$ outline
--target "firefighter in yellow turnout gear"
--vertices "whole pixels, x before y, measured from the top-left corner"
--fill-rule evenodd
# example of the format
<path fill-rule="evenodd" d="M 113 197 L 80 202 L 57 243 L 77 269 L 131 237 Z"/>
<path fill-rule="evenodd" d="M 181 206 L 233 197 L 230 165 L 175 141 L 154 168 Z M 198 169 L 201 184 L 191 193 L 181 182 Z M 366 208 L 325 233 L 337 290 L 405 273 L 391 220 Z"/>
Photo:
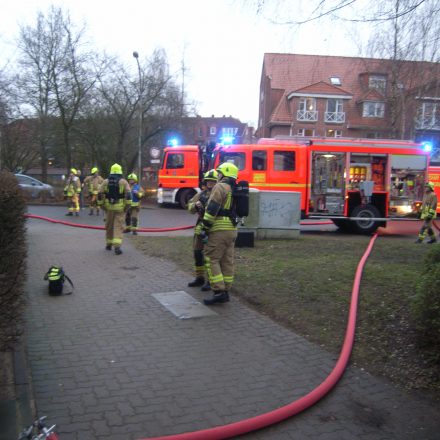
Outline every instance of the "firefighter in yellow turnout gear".
<path fill-rule="evenodd" d="M 66 216 L 71 216 L 75 213 L 76 216 L 79 216 L 80 207 L 79 204 L 79 195 L 81 192 L 81 185 L 80 180 L 78 176 L 78 171 L 74 168 L 70 168 L 70 174 L 66 182 L 64 189 L 64 195 L 68 200 L 68 213 L 66 213 Z"/>
<path fill-rule="evenodd" d="M 139 218 L 141 198 L 144 196 L 144 192 L 143 188 L 139 184 L 137 174 L 131 173 L 128 177 L 128 181 L 130 186 L 132 198 L 132 202 L 126 213 L 125 220 L 125 228 L 124 232 L 129 232 L 131 231 L 133 235 L 137 235 L 137 232 L 139 224 Z"/>
<path fill-rule="evenodd" d="M 96 215 L 99 215 L 100 211 L 100 208 L 97 203 L 97 200 L 99 189 L 102 184 L 104 179 L 99 175 L 98 167 L 93 167 L 91 170 L 91 174 L 84 179 L 83 186 L 87 187 L 89 202 L 89 208 L 90 210 L 89 215 L 93 215 L 96 208 Z"/>
<path fill-rule="evenodd" d="M 122 254 L 121 245 L 122 247 L 122 237 L 123 233 L 125 212 L 131 204 L 131 192 L 129 184 L 122 176 L 122 167 L 118 164 L 114 164 L 111 168 L 109 177 L 103 181 L 98 194 L 98 204 L 103 207 L 106 212 L 106 221 L 105 225 L 106 231 L 106 250 L 111 250 L 113 245 L 116 256 Z"/>
<path fill-rule="evenodd" d="M 216 170 L 211 170 L 204 174 L 204 179 L 201 186 L 202 191 L 196 194 L 188 203 L 188 210 L 193 214 L 197 213 L 198 217 L 194 231 L 193 242 L 193 251 L 195 264 L 194 269 L 195 278 L 192 282 L 188 283 L 188 287 L 193 287 L 202 286 L 201 291 L 209 291 L 211 288 L 208 280 L 205 276 L 205 271 L 204 256 L 203 252 L 204 246 L 203 240 L 201 235 L 202 229 L 202 222 L 206 206 L 208 200 L 212 189 L 217 182 L 218 174 Z"/>
<path fill-rule="evenodd" d="M 234 247 L 237 234 L 237 229 L 235 219 L 233 218 L 232 205 L 233 201 L 232 192 L 238 176 L 238 168 L 232 163 L 225 162 L 219 165 L 217 169 L 218 175 L 218 182 L 212 190 L 208 201 L 202 223 L 202 234 L 207 236 L 208 240 L 204 248 L 205 264 L 213 294 L 212 297 L 204 300 L 205 305 L 211 305 L 219 303 L 224 303 L 229 301 L 229 295 L 228 291 L 233 283 L 234 275 Z"/>
<path fill-rule="evenodd" d="M 436 195 L 434 191 L 434 185 L 431 181 L 425 184 L 425 194 L 423 198 L 422 205 L 420 209 L 420 218 L 425 221 L 420 230 L 416 243 L 423 243 L 427 233 L 430 239 L 427 243 L 432 244 L 437 241 L 432 227 L 433 221 L 436 217 L 436 212 L 438 200 Z"/>

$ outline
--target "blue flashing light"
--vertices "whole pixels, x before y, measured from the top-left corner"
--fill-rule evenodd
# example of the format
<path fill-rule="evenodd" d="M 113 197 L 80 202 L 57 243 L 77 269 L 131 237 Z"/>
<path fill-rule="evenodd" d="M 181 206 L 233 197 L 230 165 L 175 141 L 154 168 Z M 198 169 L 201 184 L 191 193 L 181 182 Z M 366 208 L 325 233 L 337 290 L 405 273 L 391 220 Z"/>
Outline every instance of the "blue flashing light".
<path fill-rule="evenodd" d="M 167 143 L 168 146 L 176 146 L 178 145 L 178 141 L 177 138 L 172 138 L 168 140 Z"/>
<path fill-rule="evenodd" d="M 428 142 L 426 141 L 422 143 L 424 151 L 429 152 L 431 152 L 433 148 L 432 142 Z"/>
<path fill-rule="evenodd" d="M 224 145 L 228 145 L 233 143 L 234 139 L 235 138 L 228 136 L 224 136 L 226 137 L 221 138 L 221 143 Z"/>

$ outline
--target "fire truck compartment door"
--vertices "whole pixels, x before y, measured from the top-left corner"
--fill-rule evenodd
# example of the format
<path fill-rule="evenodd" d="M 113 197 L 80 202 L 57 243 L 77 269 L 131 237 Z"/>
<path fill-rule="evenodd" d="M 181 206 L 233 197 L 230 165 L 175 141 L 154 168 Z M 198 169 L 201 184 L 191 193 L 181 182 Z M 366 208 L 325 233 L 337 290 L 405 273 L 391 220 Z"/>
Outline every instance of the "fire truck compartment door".
<path fill-rule="evenodd" d="M 391 160 L 391 168 L 396 169 L 406 169 L 419 170 L 423 170 L 427 168 L 427 160 L 426 156 L 420 155 L 392 155 Z"/>

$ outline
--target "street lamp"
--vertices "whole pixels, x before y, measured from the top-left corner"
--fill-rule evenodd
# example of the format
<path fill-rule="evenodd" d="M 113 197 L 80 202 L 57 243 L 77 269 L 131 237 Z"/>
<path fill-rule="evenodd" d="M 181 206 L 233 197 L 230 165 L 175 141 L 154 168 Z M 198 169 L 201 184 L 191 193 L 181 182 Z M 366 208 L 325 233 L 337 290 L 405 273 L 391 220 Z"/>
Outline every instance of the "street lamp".
<path fill-rule="evenodd" d="M 143 117 L 142 113 L 143 111 L 141 99 L 142 97 L 142 83 L 141 70 L 139 62 L 139 55 L 137 51 L 133 51 L 133 56 L 136 60 L 138 68 L 139 82 L 139 96 L 138 101 L 139 99 L 138 105 L 139 109 L 139 115 L 138 146 L 138 170 L 139 182 L 143 181 L 142 180 L 141 156 L 142 156 L 141 149 L 142 151 L 142 127 Z"/>

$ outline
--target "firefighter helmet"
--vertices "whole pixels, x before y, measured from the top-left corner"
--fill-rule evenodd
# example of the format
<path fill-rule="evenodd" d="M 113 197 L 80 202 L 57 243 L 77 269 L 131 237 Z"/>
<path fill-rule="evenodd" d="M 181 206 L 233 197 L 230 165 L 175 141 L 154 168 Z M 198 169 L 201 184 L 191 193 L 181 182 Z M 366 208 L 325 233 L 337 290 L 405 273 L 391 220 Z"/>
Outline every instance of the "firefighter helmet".
<path fill-rule="evenodd" d="M 134 173 L 132 173 L 128 175 L 128 180 L 132 180 L 136 182 L 138 181 L 138 178 L 136 174 Z"/>
<path fill-rule="evenodd" d="M 237 179 L 238 175 L 238 170 L 237 166 L 232 163 L 228 162 L 224 162 L 217 167 L 216 171 L 226 177 L 230 177 L 234 179 Z"/>
<path fill-rule="evenodd" d="M 218 172 L 214 169 L 212 169 L 210 170 L 204 174 L 204 180 L 207 181 L 217 181 L 218 177 Z"/>
<path fill-rule="evenodd" d="M 122 174 L 122 167 L 118 164 L 116 163 L 112 165 L 110 170 L 110 174 Z"/>
<path fill-rule="evenodd" d="M 429 190 L 434 191 L 434 183 L 432 182 L 427 182 L 425 185 L 425 187 L 431 189 Z"/>
<path fill-rule="evenodd" d="M 91 170 L 91 174 L 94 174 L 98 172 L 98 168 L 97 167 L 93 167 Z"/>
<path fill-rule="evenodd" d="M 76 175 L 78 174 L 78 172 L 75 168 L 71 168 L 70 170 L 71 174 Z"/>

